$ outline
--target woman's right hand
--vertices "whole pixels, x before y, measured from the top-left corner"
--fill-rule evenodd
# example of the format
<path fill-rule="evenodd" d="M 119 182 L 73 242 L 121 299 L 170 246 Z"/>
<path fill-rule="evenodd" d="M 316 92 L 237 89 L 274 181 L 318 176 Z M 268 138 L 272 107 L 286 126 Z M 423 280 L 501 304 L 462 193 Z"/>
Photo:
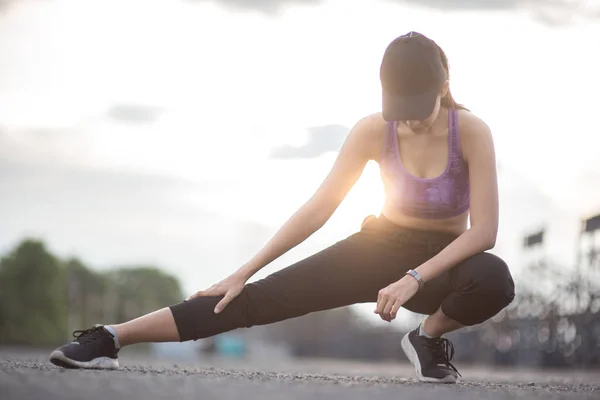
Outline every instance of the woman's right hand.
<path fill-rule="evenodd" d="M 218 283 L 205 290 L 200 291 L 188 297 L 186 300 L 190 300 L 198 297 L 209 296 L 224 296 L 222 300 L 217 305 L 214 311 L 217 314 L 221 312 L 231 301 L 241 293 L 246 283 L 247 279 L 240 274 L 235 273 L 222 280 Z"/>

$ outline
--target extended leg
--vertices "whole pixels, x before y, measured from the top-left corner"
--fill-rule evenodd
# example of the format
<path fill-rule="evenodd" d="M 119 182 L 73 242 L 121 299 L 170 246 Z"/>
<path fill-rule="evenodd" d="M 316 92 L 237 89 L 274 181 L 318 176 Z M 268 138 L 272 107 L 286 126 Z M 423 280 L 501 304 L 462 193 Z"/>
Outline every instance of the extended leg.
<path fill-rule="evenodd" d="M 120 348 L 131 344 L 143 342 L 173 342 L 180 341 L 179 334 L 170 308 L 166 307 L 124 323 L 110 326 L 115 332 Z"/>
<path fill-rule="evenodd" d="M 331 309 L 357 303 L 375 301 L 379 290 L 402 277 L 407 267 L 402 252 L 381 241 L 374 240 L 361 232 L 297 263 L 256 282 L 248 284 L 239 296 L 232 301 L 220 314 L 214 314 L 213 309 L 222 297 L 200 297 L 171 306 L 181 341 L 200 339 L 238 328 L 268 324 L 304 315 L 311 312 Z"/>
<path fill-rule="evenodd" d="M 357 303 L 375 301 L 379 290 L 402 277 L 405 271 L 418 263 L 403 255 L 402 247 L 385 236 L 380 235 L 371 228 L 370 233 L 359 232 L 312 256 L 256 282 L 247 284 L 243 291 L 219 314 L 214 314 L 214 308 L 223 296 L 193 298 L 121 324 L 109 326 L 97 326 L 83 331 L 75 343 L 70 343 L 52 352 L 51 361 L 58 365 L 81 368 L 112 368 L 118 366 L 117 359 L 118 347 L 141 342 L 186 341 L 208 337 L 242 327 L 267 324 L 303 315 L 312 312 L 335 308 Z"/>

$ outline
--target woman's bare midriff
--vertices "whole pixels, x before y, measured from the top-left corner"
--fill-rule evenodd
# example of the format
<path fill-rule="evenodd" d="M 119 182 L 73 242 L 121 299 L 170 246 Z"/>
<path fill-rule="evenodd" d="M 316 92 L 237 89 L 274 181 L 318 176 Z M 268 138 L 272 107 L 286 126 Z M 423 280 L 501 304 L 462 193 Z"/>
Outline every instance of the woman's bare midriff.
<path fill-rule="evenodd" d="M 444 219 L 427 219 L 417 218 L 405 215 L 388 207 L 384 207 L 382 213 L 386 218 L 395 224 L 412 229 L 442 232 L 458 235 L 462 234 L 467 229 L 468 217 L 468 212 L 467 212 L 455 217 Z"/>

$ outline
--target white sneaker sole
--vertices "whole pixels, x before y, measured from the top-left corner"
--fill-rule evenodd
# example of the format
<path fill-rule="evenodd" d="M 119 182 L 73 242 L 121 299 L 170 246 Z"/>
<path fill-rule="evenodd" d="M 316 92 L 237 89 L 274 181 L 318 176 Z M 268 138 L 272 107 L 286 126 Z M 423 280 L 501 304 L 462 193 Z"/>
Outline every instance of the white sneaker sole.
<path fill-rule="evenodd" d="M 409 332 L 403 338 L 401 342 L 402 349 L 409 360 L 413 366 L 415 368 L 418 380 L 422 382 L 437 383 L 455 383 L 459 380 L 457 377 L 450 375 L 440 379 L 428 377 L 424 377 L 421 372 L 421 366 L 415 350 L 409 338 Z"/>
<path fill-rule="evenodd" d="M 50 362 L 58 366 L 65 368 L 97 369 L 118 369 L 119 365 L 118 360 L 108 357 L 99 357 L 94 359 L 90 361 L 77 361 L 69 358 L 64 355 L 62 351 L 56 350 L 51 353 L 50 358 Z"/>

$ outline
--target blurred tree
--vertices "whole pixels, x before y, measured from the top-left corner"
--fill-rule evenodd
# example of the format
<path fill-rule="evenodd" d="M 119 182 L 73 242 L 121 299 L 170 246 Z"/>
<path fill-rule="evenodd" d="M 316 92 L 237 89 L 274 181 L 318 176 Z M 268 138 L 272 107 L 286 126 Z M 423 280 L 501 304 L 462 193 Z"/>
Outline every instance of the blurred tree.
<path fill-rule="evenodd" d="M 88 269 L 82 262 L 77 259 L 70 259 L 65 264 L 65 273 L 68 298 L 69 324 L 69 331 L 93 325 L 103 320 L 104 306 L 104 297 L 107 285 L 107 277 Z"/>
<path fill-rule="evenodd" d="M 178 280 L 154 267 L 123 268 L 105 273 L 98 273 L 86 267 L 80 260 L 73 258 L 63 263 L 48 251 L 40 240 L 26 239 L 16 246 L 14 250 L 0 260 L 0 343 L 7 344 L 45 346 L 60 344 L 68 338 L 73 330 L 89 327 L 96 323 L 109 323 L 122 322 L 182 300 L 182 293 Z"/>
<path fill-rule="evenodd" d="M 38 344 L 42 345 L 53 344 L 64 340 L 66 333 L 66 315 L 67 303 L 64 272 L 59 261 L 53 255 L 48 252 L 42 242 L 28 238 L 20 244 L 7 256 L 0 261 L 0 341 L 5 343 L 24 344 Z"/>
<path fill-rule="evenodd" d="M 176 279 L 155 267 L 147 266 L 143 267 L 131 267 L 123 268 L 107 273 L 108 283 L 105 311 L 105 320 L 120 323 L 175 303 L 180 301 L 184 298 L 179 284 Z"/>

